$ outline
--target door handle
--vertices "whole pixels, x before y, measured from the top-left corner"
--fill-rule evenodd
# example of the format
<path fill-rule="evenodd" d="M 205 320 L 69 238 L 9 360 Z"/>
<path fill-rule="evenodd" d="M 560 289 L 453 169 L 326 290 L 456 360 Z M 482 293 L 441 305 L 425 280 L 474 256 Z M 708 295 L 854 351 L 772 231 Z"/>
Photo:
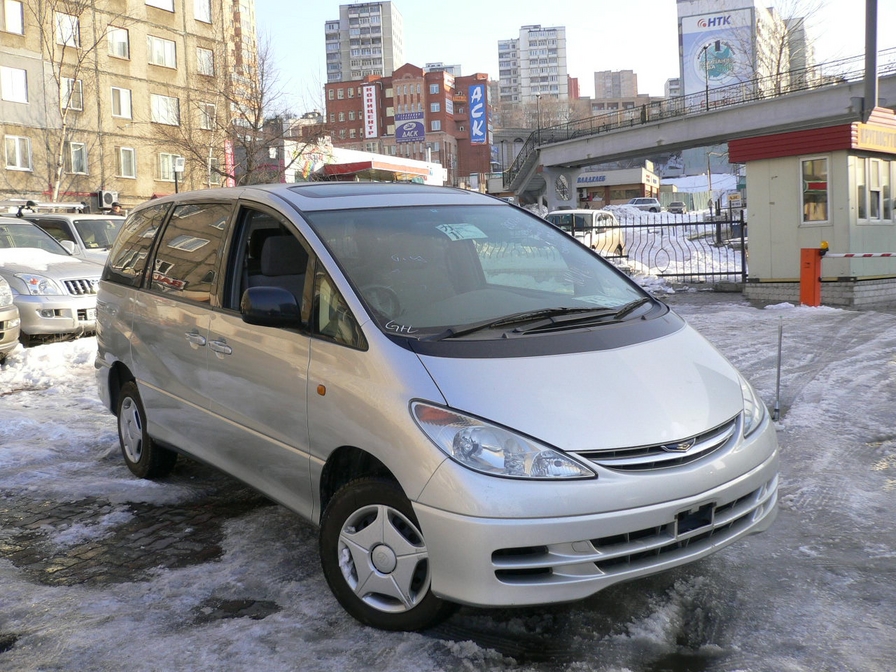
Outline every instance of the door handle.
<path fill-rule="evenodd" d="M 208 343 L 209 347 L 219 358 L 223 358 L 224 355 L 232 355 L 232 347 L 227 344 L 225 340 L 213 340 Z"/>
<path fill-rule="evenodd" d="M 185 335 L 186 339 L 194 349 L 206 345 L 206 338 L 197 332 L 193 331 L 194 332 L 186 332 Z"/>

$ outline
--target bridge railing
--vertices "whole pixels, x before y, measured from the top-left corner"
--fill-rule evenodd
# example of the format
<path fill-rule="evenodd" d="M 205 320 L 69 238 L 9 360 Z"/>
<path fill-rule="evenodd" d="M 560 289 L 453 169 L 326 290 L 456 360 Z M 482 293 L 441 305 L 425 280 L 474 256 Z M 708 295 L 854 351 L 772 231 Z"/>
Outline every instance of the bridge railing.
<path fill-rule="evenodd" d="M 864 55 L 833 61 L 766 77 L 678 97 L 581 119 L 539 129 L 530 134 L 504 176 L 505 188 L 510 188 L 516 178 L 531 169 L 531 162 L 537 158 L 537 148 L 542 145 L 594 135 L 677 117 L 694 116 L 755 101 L 766 100 L 796 92 L 843 84 L 860 80 L 864 78 Z M 896 47 L 879 52 L 878 63 L 878 75 L 896 74 Z"/>

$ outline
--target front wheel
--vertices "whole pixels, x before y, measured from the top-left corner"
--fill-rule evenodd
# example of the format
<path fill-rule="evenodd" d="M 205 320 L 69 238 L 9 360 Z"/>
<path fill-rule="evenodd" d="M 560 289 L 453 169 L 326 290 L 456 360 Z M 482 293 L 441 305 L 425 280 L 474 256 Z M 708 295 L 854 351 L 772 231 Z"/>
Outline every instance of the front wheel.
<path fill-rule="evenodd" d="M 117 412 L 119 437 L 122 454 L 129 469 L 133 474 L 141 478 L 151 479 L 167 475 L 174 468 L 178 454 L 155 444 L 148 434 L 146 427 L 146 414 L 135 381 L 129 381 L 121 387 Z"/>
<path fill-rule="evenodd" d="M 332 592 L 345 610 L 360 622 L 380 629 L 405 631 L 425 629 L 443 620 L 454 610 L 454 605 L 438 598 L 430 591 L 431 573 L 428 553 L 423 536 L 410 503 L 396 482 L 380 478 L 362 478 L 350 482 L 337 491 L 328 505 L 321 519 L 320 550 L 322 569 Z"/>

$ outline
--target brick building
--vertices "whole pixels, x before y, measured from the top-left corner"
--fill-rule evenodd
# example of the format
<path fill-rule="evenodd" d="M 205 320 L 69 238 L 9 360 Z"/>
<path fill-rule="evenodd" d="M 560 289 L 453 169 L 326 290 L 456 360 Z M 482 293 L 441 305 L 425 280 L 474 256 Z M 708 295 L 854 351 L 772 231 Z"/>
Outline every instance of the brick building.
<path fill-rule="evenodd" d="M 404 64 L 387 77 L 367 76 L 360 80 L 344 82 L 330 82 L 325 85 L 326 108 L 325 125 L 331 131 L 334 146 L 439 163 L 448 170 L 448 184 L 477 189 L 484 186 L 490 169 L 491 135 L 488 128 L 488 76 L 482 73 L 456 77 L 446 70 L 428 71 L 411 64 Z"/>

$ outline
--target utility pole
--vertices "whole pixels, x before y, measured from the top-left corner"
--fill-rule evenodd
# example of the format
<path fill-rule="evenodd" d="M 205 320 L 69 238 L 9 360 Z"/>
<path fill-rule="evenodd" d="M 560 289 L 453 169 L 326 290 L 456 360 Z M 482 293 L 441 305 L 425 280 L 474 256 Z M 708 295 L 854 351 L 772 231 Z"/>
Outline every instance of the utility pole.
<path fill-rule="evenodd" d="M 878 102 L 877 53 L 877 0 L 866 0 L 865 47 L 865 82 L 862 121 L 867 122 Z"/>

